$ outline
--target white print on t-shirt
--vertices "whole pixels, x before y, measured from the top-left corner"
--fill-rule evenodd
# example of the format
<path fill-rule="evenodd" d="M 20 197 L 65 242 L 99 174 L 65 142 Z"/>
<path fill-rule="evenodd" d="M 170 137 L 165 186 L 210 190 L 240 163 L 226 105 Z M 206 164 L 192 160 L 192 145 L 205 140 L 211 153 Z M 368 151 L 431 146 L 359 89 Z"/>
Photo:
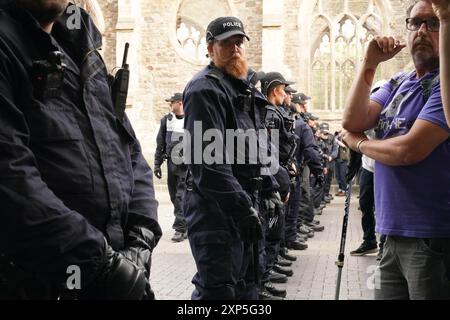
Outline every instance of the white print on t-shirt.
<path fill-rule="evenodd" d="M 392 130 L 399 131 L 403 131 L 404 129 L 408 129 L 406 122 L 406 118 L 402 118 L 398 117 L 402 109 L 405 104 L 414 93 L 415 92 L 411 91 L 406 95 L 402 93 L 398 93 L 385 109 L 382 111 L 381 116 L 386 117 L 380 119 L 377 130 L 379 132 L 387 133 Z"/>
<path fill-rule="evenodd" d="M 387 119 L 383 119 L 379 121 L 378 127 L 378 131 L 386 133 L 392 130 L 398 131 L 400 130 L 407 129 L 406 120 L 406 118 L 391 118 Z"/>

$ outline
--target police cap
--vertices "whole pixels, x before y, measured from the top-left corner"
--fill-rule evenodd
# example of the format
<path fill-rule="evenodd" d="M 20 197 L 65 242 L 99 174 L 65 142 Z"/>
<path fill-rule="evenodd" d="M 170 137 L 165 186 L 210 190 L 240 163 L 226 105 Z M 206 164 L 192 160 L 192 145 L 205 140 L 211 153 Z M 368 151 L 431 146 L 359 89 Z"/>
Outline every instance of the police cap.
<path fill-rule="evenodd" d="M 300 94 L 296 94 L 298 93 L 294 94 L 293 93 L 292 99 L 292 103 L 298 104 L 302 104 L 300 98 Z"/>
<path fill-rule="evenodd" d="M 319 120 L 319 118 L 308 112 L 306 112 L 305 114 L 304 112 L 305 119 L 309 120 L 313 120 L 314 121 Z"/>
<path fill-rule="evenodd" d="M 241 20 L 235 17 L 220 17 L 210 22 L 207 28 L 206 35 L 206 41 L 216 40 L 220 41 L 228 38 L 235 35 L 240 35 L 245 36 L 250 41 L 249 37 L 245 34 L 244 26 Z"/>
<path fill-rule="evenodd" d="M 330 133 L 329 128 L 330 130 L 329 125 L 328 123 L 321 123 L 320 126 L 320 131 L 326 134 L 329 134 Z"/>
<path fill-rule="evenodd" d="M 181 101 L 183 100 L 182 93 L 174 93 L 173 96 L 165 100 L 166 102 L 170 102 Z"/>
<path fill-rule="evenodd" d="M 284 78 L 282 74 L 278 72 L 270 72 L 265 75 L 263 79 L 261 79 L 261 85 L 263 93 L 266 94 L 270 91 L 270 89 L 278 85 L 283 84 L 287 86 L 294 84 L 294 82 L 288 81 Z"/>
<path fill-rule="evenodd" d="M 285 87 L 285 92 L 288 93 L 293 94 L 297 92 L 297 90 L 296 90 L 290 86 L 289 85 Z"/>
<path fill-rule="evenodd" d="M 303 93 L 299 93 L 299 98 L 300 102 L 298 103 L 303 104 L 304 104 L 308 101 L 306 100 L 310 100 L 312 98 Z"/>

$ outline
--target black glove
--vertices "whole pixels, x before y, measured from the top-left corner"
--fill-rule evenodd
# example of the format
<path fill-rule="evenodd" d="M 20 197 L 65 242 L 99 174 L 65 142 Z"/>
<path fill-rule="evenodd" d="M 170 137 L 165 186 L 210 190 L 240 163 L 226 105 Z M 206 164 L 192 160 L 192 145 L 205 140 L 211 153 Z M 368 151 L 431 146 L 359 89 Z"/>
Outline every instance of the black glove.
<path fill-rule="evenodd" d="M 269 219 L 268 228 L 271 229 L 276 226 L 279 221 L 283 221 L 281 220 L 284 219 L 284 212 L 285 206 L 282 201 L 281 198 L 280 194 L 278 192 L 274 192 L 276 193 L 273 193 L 269 199 L 269 200 L 272 204 L 274 209 L 274 214 Z"/>
<path fill-rule="evenodd" d="M 281 210 L 282 212 L 283 210 L 284 205 L 283 203 L 279 192 L 273 192 L 268 196 L 263 198 L 262 202 L 266 214 L 266 218 L 271 219 L 276 216 L 279 216 Z"/>
<path fill-rule="evenodd" d="M 113 250 L 110 246 L 106 244 L 105 254 L 99 263 L 95 278 L 86 288 L 82 288 L 81 295 L 82 299 L 96 300 L 100 299 L 113 300 L 142 300 L 145 294 L 145 289 L 147 285 L 147 280 L 143 271 L 136 265 L 119 253 Z"/>
<path fill-rule="evenodd" d="M 323 174 L 322 172 L 321 174 L 317 174 L 315 177 L 315 180 L 314 187 L 322 187 L 324 183 L 325 179 L 324 175 Z"/>
<path fill-rule="evenodd" d="M 162 173 L 161 168 L 160 166 L 156 166 L 155 164 L 154 171 L 154 175 L 159 179 L 163 178 L 162 177 Z"/>
<path fill-rule="evenodd" d="M 147 284 L 145 290 L 145 294 L 142 300 L 154 300 L 155 298 L 154 292 L 152 291 L 149 280 L 151 267 L 151 263 L 152 251 L 155 246 L 155 238 L 153 232 L 146 228 L 142 227 L 132 227 L 129 232 L 127 236 L 126 244 L 126 248 L 120 251 L 121 254 L 129 260 L 138 266 L 145 275 L 147 280 Z"/>
<path fill-rule="evenodd" d="M 151 251 L 147 249 L 144 249 L 140 247 L 129 247 L 119 252 L 125 257 L 125 258 L 134 263 L 135 263 L 138 268 L 144 273 L 146 281 L 145 291 L 142 300 L 155 300 L 155 295 L 152 289 L 150 284 L 149 279 L 151 264 Z"/>
<path fill-rule="evenodd" d="M 261 239 L 262 239 L 262 227 L 260 219 L 256 210 L 252 206 L 249 210 L 249 214 L 240 219 L 237 223 L 237 226 L 239 230 L 240 236 L 242 241 L 249 243 L 254 243 Z"/>
<path fill-rule="evenodd" d="M 362 164 L 362 155 L 359 153 L 350 149 L 350 157 L 347 174 L 346 175 L 346 180 L 347 184 L 355 177 L 359 170 Z"/>

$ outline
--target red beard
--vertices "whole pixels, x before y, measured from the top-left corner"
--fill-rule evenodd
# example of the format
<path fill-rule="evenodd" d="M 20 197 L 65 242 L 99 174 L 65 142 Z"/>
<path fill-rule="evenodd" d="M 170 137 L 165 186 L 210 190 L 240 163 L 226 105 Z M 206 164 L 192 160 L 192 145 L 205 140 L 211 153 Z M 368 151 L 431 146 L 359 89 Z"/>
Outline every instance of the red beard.
<path fill-rule="evenodd" d="M 230 60 L 226 63 L 223 64 L 223 68 L 225 71 L 227 73 L 235 78 L 240 79 L 245 79 L 247 75 L 248 71 L 248 65 L 247 60 L 239 56 Z"/>

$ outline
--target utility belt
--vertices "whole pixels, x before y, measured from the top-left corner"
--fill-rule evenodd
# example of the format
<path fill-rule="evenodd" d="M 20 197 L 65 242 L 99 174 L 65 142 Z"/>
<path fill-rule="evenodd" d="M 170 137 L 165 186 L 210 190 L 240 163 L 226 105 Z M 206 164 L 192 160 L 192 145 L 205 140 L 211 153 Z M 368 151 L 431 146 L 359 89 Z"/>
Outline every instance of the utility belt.
<path fill-rule="evenodd" d="M 258 177 L 251 178 L 247 179 L 238 179 L 239 184 L 240 184 L 245 191 L 251 194 L 253 194 L 256 192 L 260 192 L 262 189 L 263 185 L 263 178 L 258 176 Z M 196 188 L 193 182 L 191 171 L 188 169 L 186 172 L 185 180 L 186 188 L 187 191 L 192 191 Z"/>

